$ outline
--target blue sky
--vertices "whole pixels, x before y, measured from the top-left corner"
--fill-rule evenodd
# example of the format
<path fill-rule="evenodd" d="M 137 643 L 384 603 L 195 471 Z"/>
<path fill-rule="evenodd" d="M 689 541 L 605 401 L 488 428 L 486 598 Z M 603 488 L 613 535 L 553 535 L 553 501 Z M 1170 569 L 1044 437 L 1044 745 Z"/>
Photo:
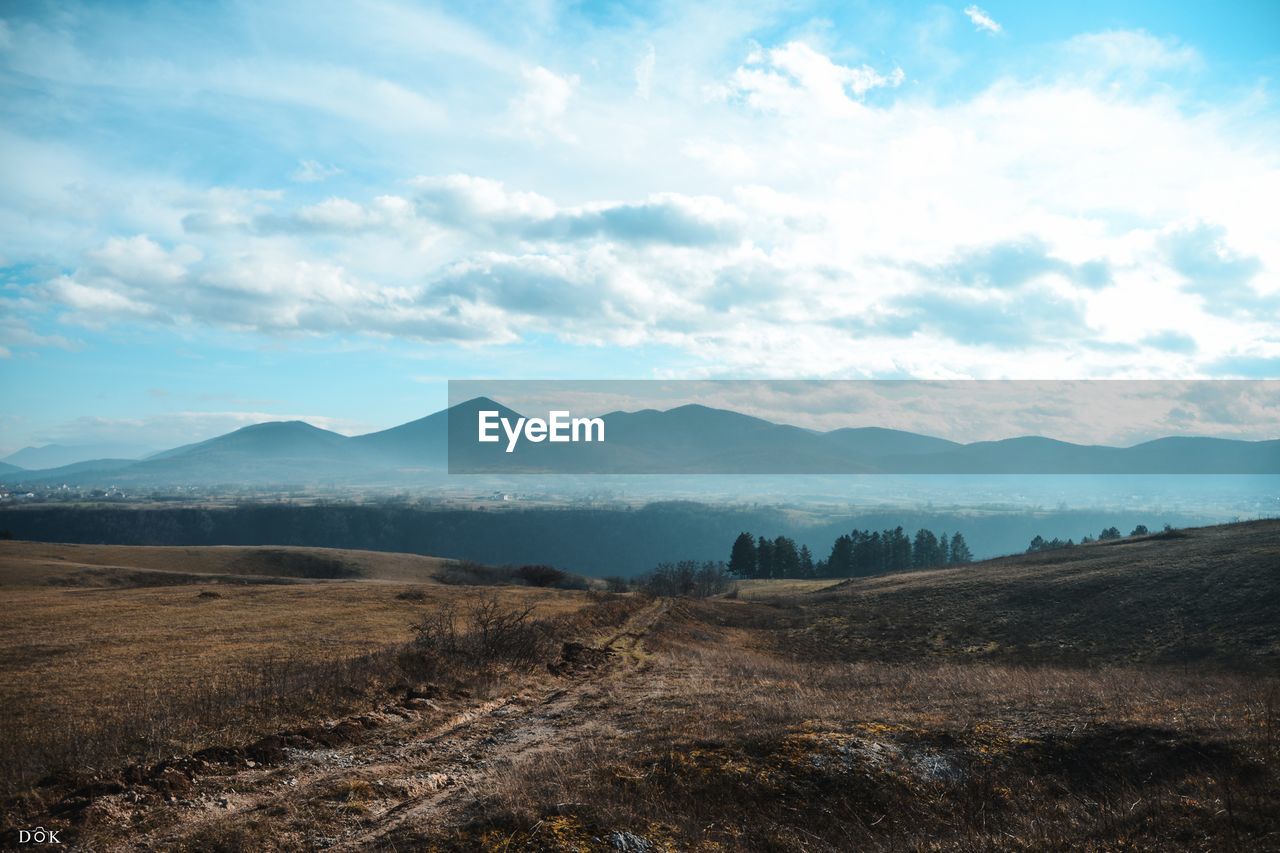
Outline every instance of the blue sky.
<path fill-rule="evenodd" d="M 31 3 L 0 8 L 0 455 L 29 444 L 123 442 L 159 449 L 265 419 L 302 418 L 349 433 L 387 427 L 441 407 L 449 377 L 544 378 L 1179 378 L 1280 376 L 1280 111 L 1280 13 L 1275 3 L 881 4 L 877 3 L 341 4 Z"/>

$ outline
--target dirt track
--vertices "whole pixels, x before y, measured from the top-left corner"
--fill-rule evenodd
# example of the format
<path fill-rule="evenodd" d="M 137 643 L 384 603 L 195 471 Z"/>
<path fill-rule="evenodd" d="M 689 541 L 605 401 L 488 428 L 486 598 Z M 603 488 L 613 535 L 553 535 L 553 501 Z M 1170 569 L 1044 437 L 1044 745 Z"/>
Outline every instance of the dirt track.
<path fill-rule="evenodd" d="M 588 651 L 589 661 L 569 668 L 551 687 L 529 688 L 453 711 L 430 699 L 409 699 L 403 708 L 389 706 L 360 718 L 370 731 L 350 744 L 330 749 L 287 750 L 287 759 L 269 767 L 251 766 L 195 778 L 194 789 L 161 806 L 130 805 L 127 793 L 101 797 L 92 805 L 94 822 L 120 827 L 105 849 L 148 850 L 199 847 L 221 836 L 224 827 L 256 827 L 280 841 L 287 838 L 298 846 L 341 850 L 402 849 L 418 846 L 417 839 L 459 824 L 466 809 L 510 763 L 541 751 L 562 749 L 603 732 L 611 725 L 597 710 L 613 693 L 644 673 L 643 639 L 668 608 L 660 601 L 647 605 Z M 330 820 L 314 821 L 316 803 L 337 806 L 325 809 Z M 103 849 L 104 834 L 94 833 L 93 849 Z"/>

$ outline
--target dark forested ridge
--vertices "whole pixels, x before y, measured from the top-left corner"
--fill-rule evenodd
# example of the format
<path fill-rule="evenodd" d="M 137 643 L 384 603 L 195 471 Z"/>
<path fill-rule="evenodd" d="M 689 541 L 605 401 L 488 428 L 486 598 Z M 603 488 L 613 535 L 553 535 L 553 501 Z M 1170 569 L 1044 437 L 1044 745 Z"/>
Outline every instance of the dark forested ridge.
<path fill-rule="evenodd" d="M 767 530 L 807 547 L 816 557 L 829 555 L 833 542 L 855 530 L 963 530 L 975 558 L 1025 551 L 1027 542 L 1035 535 L 1078 537 L 1114 524 L 1127 530 L 1138 524 L 1188 526 L 1197 521 L 1170 513 L 1154 518 L 1140 512 L 1081 511 L 974 514 L 901 510 L 800 517 L 779 509 L 724 506 L 685 502 L 664 502 L 633 509 L 544 508 L 483 510 L 397 504 L 243 504 L 228 508 L 95 506 L 33 506 L 0 509 L 0 529 L 15 538 L 40 541 L 148 545 L 294 545 L 408 552 L 494 563 L 544 563 L 595 576 L 639 574 L 662 562 L 685 559 L 724 560 L 727 546 L 743 530 Z"/>

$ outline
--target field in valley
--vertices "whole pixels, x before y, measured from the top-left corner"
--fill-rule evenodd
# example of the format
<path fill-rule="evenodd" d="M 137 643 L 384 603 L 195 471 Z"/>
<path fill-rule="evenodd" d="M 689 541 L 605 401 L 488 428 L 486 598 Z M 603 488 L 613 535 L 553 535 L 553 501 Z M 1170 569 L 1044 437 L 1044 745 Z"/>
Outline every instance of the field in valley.
<path fill-rule="evenodd" d="M 834 582 L 750 582 L 731 595 L 696 601 L 588 591 L 440 583 L 454 565 L 424 557 L 315 549 L 127 548 L 0 542 L 0 583 L 6 842 L 20 826 L 55 827 L 84 849 L 684 850 L 1277 849 L 1280 839 L 1280 522 L 1261 522 L 1125 540 L 946 569 Z"/>

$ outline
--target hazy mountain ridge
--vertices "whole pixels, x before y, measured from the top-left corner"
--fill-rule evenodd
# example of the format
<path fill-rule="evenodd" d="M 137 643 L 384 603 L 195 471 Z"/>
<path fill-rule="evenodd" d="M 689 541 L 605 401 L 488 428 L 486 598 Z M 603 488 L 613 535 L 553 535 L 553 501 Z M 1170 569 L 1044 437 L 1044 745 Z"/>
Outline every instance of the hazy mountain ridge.
<path fill-rule="evenodd" d="M 820 432 L 696 404 L 665 410 L 616 411 L 604 415 L 606 442 L 594 444 L 522 443 L 506 454 L 506 439 L 482 445 L 474 440 L 477 411 L 490 408 L 513 420 L 519 413 L 485 398 L 477 398 L 387 430 L 350 437 L 299 421 L 264 422 L 203 441 L 160 452 L 140 461 L 121 459 L 88 460 L 44 470 L 24 470 L 0 462 L 0 474 L 7 482 L 139 485 L 191 483 L 244 485 L 397 482 L 424 472 L 508 473 L 803 474 L 878 473 L 925 474 L 1109 474 L 1280 473 L 1280 440 L 1252 441 L 1202 437 L 1166 437 L 1125 448 L 1075 444 L 1035 435 L 965 444 L 925 435 L 878 427 L 852 427 Z M 458 437 L 449 456 L 449 433 Z"/>
<path fill-rule="evenodd" d="M 155 452 L 155 448 L 126 442 L 65 445 L 61 444 L 52 444 L 25 447 L 0 459 L 0 466 L 5 464 L 28 470 L 44 470 L 62 467 L 90 460 L 110 458 L 119 459 L 140 460 Z"/>

